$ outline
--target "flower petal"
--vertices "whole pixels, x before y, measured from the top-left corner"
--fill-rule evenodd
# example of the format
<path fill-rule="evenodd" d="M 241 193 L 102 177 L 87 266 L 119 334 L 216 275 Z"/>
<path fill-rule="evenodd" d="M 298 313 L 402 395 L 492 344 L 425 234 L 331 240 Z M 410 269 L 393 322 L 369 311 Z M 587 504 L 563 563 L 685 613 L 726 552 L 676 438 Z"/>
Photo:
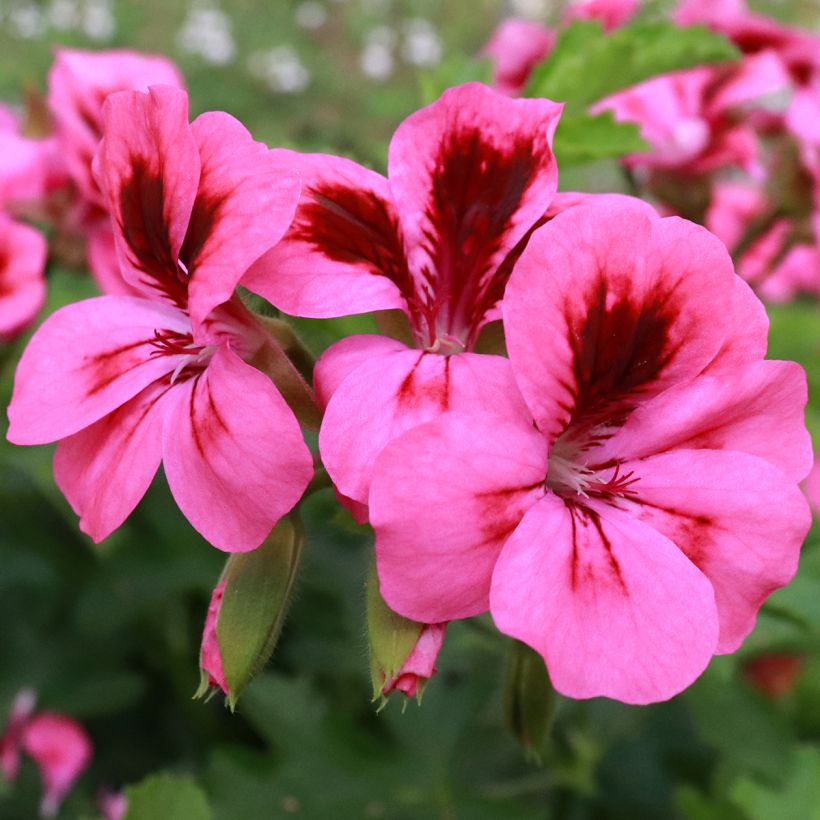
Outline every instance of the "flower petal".
<path fill-rule="evenodd" d="M 206 370 L 174 390 L 175 409 L 167 414 L 163 432 L 163 461 L 170 488 L 179 507 L 194 527 L 216 547 L 229 551 L 247 551 L 259 546 L 278 520 L 298 502 L 312 476 L 312 460 L 293 413 L 268 377 L 246 364 L 228 348 L 221 348 L 214 355 Z"/>
<path fill-rule="evenodd" d="M 412 429 L 389 444 L 376 461 L 370 497 L 370 515 L 376 535 L 376 555 L 381 594 L 392 609 L 413 620 L 434 623 L 468 617 L 487 610 L 491 575 L 501 547 L 529 507 L 543 495 L 547 468 L 547 450 L 544 438 L 526 420 L 454 412 Z"/>
<path fill-rule="evenodd" d="M 571 422 L 605 415 L 611 422 L 623 416 L 639 400 L 658 393 L 677 382 L 695 376 L 715 357 L 726 335 L 726 303 L 730 300 L 735 279 L 730 258 L 723 244 L 704 229 L 675 217 L 661 219 L 645 203 L 612 200 L 569 209 L 535 232 L 510 279 L 502 307 L 508 349 L 517 382 L 541 429 L 554 440 Z"/>
<path fill-rule="evenodd" d="M 192 322 L 196 328 L 213 308 L 229 299 L 242 276 L 253 263 L 280 240 L 291 223 L 299 197 L 301 184 L 286 151 L 272 151 L 254 140 L 242 124 L 225 112 L 209 112 L 198 117 L 190 126 L 199 150 L 201 174 L 188 230 L 180 256 L 192 276 L 189 293 Z"/>
<path fill-rule="evenodd" d="M 544 657 L 553 684 L 560 693 L 576 698 L 605 696 L 633 704 L 644 704 L 672 697 L 694 681 L 705 668 L 715 650 L 718 630 L 714 594 L 708 580 L 666 537 L 620 511 L 593 501 L 585 508 L 567 504 L 551 493 L 539 501 L 528 513 L 503 548 L 492 578 L 491 613 L 500 630 L 532 646 Z"/>
<path fill-rule="evenodd" d="M 353 500 L 366 503 L 374 461 L 384 446 L 402 432 L 451 410 L 463 410 L 527 417 L 526 410 L 514 383 L 508 361 L 502 357 L 467 353 L 444 356 L 404 348 L 372 357 L 349 375 L 336 390 L 328 403 L 319 436 L 319 445 L 325 467 L 339 490 Z"/>
<path fill-rule="evenodd" d="M 741 451 L 755 455 L 778 467 L 795 483 L 805 478 L 812 466 L 811 440 L 804 422 L 804 412 L 807 399 L 806 377 L 802 367 L 793 362 L 761 361 L 723 372 L 718 376 L 703 376 L 671 388 L 637 408 L 620 430 L 594 453 L 594 461 L 603 463 L 611 459 L 639 459 L 676 449 Z"/>
<path fill-rule="evenodd" d="M 39 232 L 25 225 L 17 223 L 4 216 L 0 216 L 0 340 L 9 340 L 33 321 L 45 301 L 46 289 L 44 275 L 47 251 L 46 241 Z"/>
<path fill-rule="evenodd" d="M 130 91 L 111 94 L 104 107 L 105 131 L 95 162 L 95 173 L 113 220 L 115 236 L 124 277 L 150 295 L 164 299 L 182 307 L 187 305 L 187 278 L 177 265 L 196 196 L 200 173 L 199 153 L 188 122 L 188 100 L 185 91 L 161 86 L 151 88 L 148 94 Z"/>
<path fill-rule="evenodd" d="M 150 384 L 176 369 L 178 356 L 156 356 L 155 330 L 164 329 L 183 334 L 191 331 L 187 317 L 175 308 L 132 297 L 102 296 L 68 305 L 52 314 L 35 333 L 24 351 L 16 371 L 14 391 L 8 412 L 10 423 L 7 439 L 17 444 L 40 444 L 58 440 L 84 429 L 126 402 Z"/>
<path fill-rule="evenodd" d="M 631 512 L 673 541 L 709 579 L 714 587 L 720 623 L 720 639 L 717 652 L 733 652 L 753 628 L 758 609 L 769 594 L 788 583 L 796 571 L 800 548 L 811 522 L 808 504 L 796 486 L 766 461 L 744 453 L 708 451 L 704 450 L 669 453 L 626 465 L 640 479 L 632 485 L 638 499 Z"/>
<path fill-rule="evenodd" d="M 291 315 L 325 318 L 392 308 L 406 309 L 405 297 L 413 292 L 392 196 L 386 178 L 345 159 L 322 154 L 308 155 L 292 153 L 292 160 L 302 179 L 301 199 L 292 225 L 282 241 L 259 260 L 243 278 L 243 285 Z"/>
<path fill-rule="evenodd" d="M 55 481 L 77 514 L 81 516 L 80 529 L 98 543 L 122 524 L 143 497 L 160 465 L 162 425 L 167 404 L 163 399 L 172 387 L 163 380 L 154 383 L 108 415 L 81 431 L 60 441 L 55 451 L 54 462 Z"/>

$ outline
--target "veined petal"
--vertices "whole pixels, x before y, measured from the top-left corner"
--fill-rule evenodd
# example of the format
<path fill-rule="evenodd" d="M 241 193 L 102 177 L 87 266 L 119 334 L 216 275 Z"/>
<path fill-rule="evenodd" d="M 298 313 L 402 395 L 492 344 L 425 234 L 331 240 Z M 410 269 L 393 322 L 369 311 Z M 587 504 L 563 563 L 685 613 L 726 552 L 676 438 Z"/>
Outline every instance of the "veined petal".
<path fill-rule="evenodd" d="M 731 298 L 735 278 L 730 259 L 722 243 L 702 228 L 675 217 L 660 220 L 651 207 L 637 200 L 572 207 L 535 232 L 510 279 L 502 307 L 508 349 L 516 380 L 541 429 L 553 440 L 572 422 L 605 416 L 612 424 L 627 413 L 635 403 L 699 373 L 716 355 L 725 337 L 726 304 Z"/>
<path fill-rule="evenodd" d="M 407 309 L 405 299 L 414 289 L 407 266 L 395 208 L 387 181 L 384 177 L 349 160 L 322 154 L 308 155 L 292 153 L 291 158 L 302 179 L 302 195 L 293 223 L 282 241 L 260 259 L 243 278 L 243 285 L 267 299 L 282 310 L 293 315 L 325 318 L 392 308 Z"/>
<path fill-rule="evenodd" d="M 502 357 L 467 353 L 445 356 L 404 348 L 373 357 L 354 370 L 338 387 L 328 403 L 319 436 L 319 445 L 325 467 L 339 490 L 353 500 L 366 503 L 374 462 L 379 453 L 388 442 L 406 430 L 449 411 L 456 410 L 529 418 L 514 382 L 508 361 Z"/>
<path fill-rule="evenodd" d="M 272 151 L 254 140 L 242 124 L 225 112 L 209 112 L 198 117 L 191 125 L 191 131 L 198 147 L 201 165 L 198 191 L 180 257 L 191 274 L 189 294 L 192 322 L 196 328 L 213 308 L 229 299 L 242 276 L 253 263 L 280 240 L 291 223 L 299 197 L 301 185 L 288 151 Z"/>
<path fill-rule="evenodd" d="M 200 174 L 199 152 L 188 122 L 188 98 L 185 92 L 175 88 L 159 86 L 151 88 L 148 94 L 130 91 L 113 94 L 107 99 L 104 109 L 105 131 L 95 162 L 95 173 L 112 217 L 120 261 L 125 278 L 149 295 L 162 298 L 182 307 L 187 306 L 187 272 L 179 269 L 178 261 L 196 197 Z"/>
<path fill-rule="evenodd" d="M 663 535 L 622 512 L 592 500 L 582 509 L 549 493 L 530 510 L 504 546 L 493 573 L 490 609 L 498 629 L 530 645 L 544 657 L 553 684 L 560 693 L 576 698 L 605 696 L 636 705 L 668 699 L 692 683 L 703 671 L 717 648 L 718 623 L 713 590 L 707 578 Z"/>
<path fill-rule="evenodd" d="M 17 223 L 4 216 L 0 216 L 0 340 L 9 340 L 32 322 L 45 301 L 46 289 L 44 275 L 47 251 L 46 241 L 39 232 L 25 225 Z"/>
<path fill-rule="evenodd" d="M 55 451 L 54 462 L 55 481 L 77 514 L 81 516 L 80 529 L 98 543 L 122 524 L 145 494 L 160 464 L 162 426 L 167 405 L 166 395 L 173 387 L 163 380 L 154 383 L 111 413 L 90 426 L 60 441 Z"/>
<path fill-rule="evenodd" d="M 722 372 L 715 376 L 702 376 L 671 388 L 638 407 L 619 431 L 590 456 L 597 462 L 639 459 L 676 449 L 740 451 L 758 456 L 780 468 L 791 481 L 798 482 L 808 474 L 813 462 L 811 440 L 804 422 L 804 413 L 807 397 L 806 377 L 802 367 L 793 362 L 759 361 Z"/>
<path fill-rule="evenodd" d="M 526 420 L 453 412 L 410 430 L 387 445 L 376 462 L 370 496 L 370 516 L 376 535 L 376 554 L 381 593 L 391 608 L 410 619 L 431 623 L 472 616 L 486 610 L 493 568 L 503 544 L 525 513 L 543 495 L 547 466 L 547 449 L 545 439 Z"/>
<path fill-rule="evenodd" d="M 391 140 L 388 158 L 388 174 L 408 252 L 412 273 L 437 302 L 447 302 L 439 308 L 440 319 L 453 334 L 476 326 L 486 312 L 502 297 L 505 283 L 494 275 L 502 262 L 546 210 L 557 188 L 557 170 L 551 142 L 563 106 L 545 99 L 511 99 L 476 82 L 449 89 L 437 101 L 407 118 L 399 127 Z"/>
<path fill-rule="evenodd" d="M 68 305 L 52 314 L 35 333 L 24 351 L 16 371 L 14 391 L 8 411 L 10 423 L 7 439 L 17 444 L 40 444 L 58 440 L 84 429 L 126 402 L 150 384 L 173 371 L 178 357 L 156 355 L 155 331 L 163 329 L 183 334 L 190 332 L 190 324 L 185 314 L 174 308 L 142 299 L 118 296 L 103 296 Z"/>
<path fill-rule="evenodd" d="M 328 348 L 317 361 L 314 370 L 314 386 L 317 400 L 322 408 L 326 407 L 330 399 L 344 379 L 358 367 L 369 360 L 384 354 L 407 350 L 407 346 L 392 338 L 374 334 L 363 334 L 343 338 Z"/>
<path fill-rule="evenodd" d="M 668 453 L 623 465 L 639 479 L 632 485 L 636 498 L 629 511 L 670 539 L 709 579 L 714 587 L 720 623 L 720 638 L 717 652 L 733 652 L 753 628 L 757 612 L 766 597 L 789 581 L 795 573 L 801 545 L 812 521 L 807 502 L 794 483 L 790 483 L 780 471 L 764 460 L 744 453 L 700 450 Z"/>
<path fill-rule="evenodd" d="M 313 474 L 312 460 L 293 413 L 268 377 L 244 362 L 226 346 L 217 350 L 205 371 L 173 390 L 175 405 L 166 416 L 163 432 L 163 461 L 170 488 L 179 507 L 194 527 L 216 547 L 229 551 L 249 551 L 259 546 L 278 520 L 298 502 Z"/>

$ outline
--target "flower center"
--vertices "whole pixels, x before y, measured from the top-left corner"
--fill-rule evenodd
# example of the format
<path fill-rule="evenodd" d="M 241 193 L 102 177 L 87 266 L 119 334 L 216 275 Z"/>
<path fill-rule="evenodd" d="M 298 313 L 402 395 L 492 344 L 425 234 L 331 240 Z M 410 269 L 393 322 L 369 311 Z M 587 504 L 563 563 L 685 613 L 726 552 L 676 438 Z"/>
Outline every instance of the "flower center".
<path fill-rule="evenodd" d="M 188 378 L 205 369 L 217 348 L 216 345 L 202 345 L 195 343 L 190 333 L 181 333 L 165 329 L 156 329 L 154 333 L 154 339 L 150 342 L 155 349 L 150 353 L 151 357 L 164 356 L 173 356 L 178 357 L 177 364 L 170 377 L 170 384 L 174 384 L 176 380 L 182 376 Z"/>

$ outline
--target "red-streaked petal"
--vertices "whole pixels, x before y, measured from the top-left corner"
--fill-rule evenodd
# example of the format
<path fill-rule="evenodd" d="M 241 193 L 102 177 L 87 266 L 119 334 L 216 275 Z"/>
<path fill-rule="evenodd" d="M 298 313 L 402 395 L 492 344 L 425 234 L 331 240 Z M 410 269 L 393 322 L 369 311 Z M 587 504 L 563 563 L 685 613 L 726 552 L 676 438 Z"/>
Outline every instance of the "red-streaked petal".
<path fill-rule="evenodd" d="M 302 179 L 302 195 L 293 223 L 282 241 L 255 264 L 243 279 L 243 285 L 291 315 L 325 318 L 392 308 L 406 309 L 405 297 L 412 295 L 414 289 L 407 266 L 395 208 L 387 181 L 384 177 L 349 160 L 328 155 L 306 155 L 293 153 L 291 158 Z"/>
<path fill-rule="evenodd" d="M 96 542 L 101 541 L 122 524 L 145 494 L 160 464 L 162 424 L 167 403 L 163 399 L 171 387 L 163 380 L 153 384 L 105 417 L 81 431 L 60 441 L 55 451 L 54 462 L 55 481 L 80 518 L 80 529 Z"/>
<path fill-rule="evenodd" d="M 668 699 L 692 683 L 705 668 L 716 649 L 718 628 L 714 594 L 708 579 L 663 535 L 620 511 L 592 501 L 587 508 L 566 505 L 562 499 L 550 494 L 541 499 L 528 513 L 503 548 L 492 577 L 491 610 L 498 629 L 534 647 L 545 659 L 553 686 L 561 693 L 574 698 L 605 696 L 637 705 Z"/>
<path fill-rule="evenodd" d="M 52 314 L 35 333 L 25 350 L 16 371 L 14 391 L 8 412 L 10 423 L 7 439 L 17 444 L 40 444 L 58 440 L 84 429 L 122 405 L 149 385 L 176 369 L 177 357 L 156 355 L 155 330 L 164 329 L 182 334 L 190 332 L 190 325 L 186 316 L 175 308 L 132 297 L 103 296 L 68 305 Z"/>
<path fill-rule="evenodd" d="M 703 228 L 675 217 L 660 220 L 651 207 L 637 200 L 572 207 L 535 232 L 512 274 L 502 307 L 508 349 L 517 382 L 541 429 L 553 440 L 572 422 L 603 417 L 615 424 L 636 403 L 697 374 L 713 359 L 727 334 L 726 302 L 730 300 L 735 279 L 730 258 L 723 244 Z"/>
<path fill-rule="evenodd" d="M 163 461 L 170 488 L 179 507 L 194 527 L 216 547 L 229 551 L 249 551 L 259 546 L 279 519 L 291 509 L 301 497 L 313 473 L 312 459 L 293 413 L 268 377 L 245 363 L 228 348 L 221 348 L 214 355 L 206 370 L 174 390 L 175 408 L 167 414 L 163 432 Z"/>
<path fill-rule="evenodd" d="M 484 315 L 502 296 L 506 282 L 495 275 L 503 260 L 546 211 L 557 187 L 557 169 L 551 145 L 562 106 L 546 99 L 510 99 L 477 82 L 446 90 L 437 101 L 407 118 L 398 128 L 390 143 L 388 162 L 390 185 L 398 210 L 412 272 L 438 302 L 446 299 L 445 318 L 450 334 L 479 326 Z"/>
<path fill-rule="evenodd" d="M 714 587 L 720 623 L 720 639 L 717 652 L 733 652 L 753 628 L 757 612 L 766 597 L 789 581 L 796 571 L 800 547 L 812 521 L 808 504 L 796 485 L 768 462 L 745 453 L 706 451 L 676 451 L 623 466 L 639 479 L 631 486 L 637 496 L 631 512 L 674 542 L 709 579 Z"/>
<path fill-rule="evenodd" d="M 529 418 L 514 382 L 508 361 L 502 357 L 467 353 L 445 356 L 404 349 L 371 358 L 351 373 L 336 390 L 327 406 L 319 437 L 319 445 L 325 467 L 339 490 L 353 500 L 366 503 L 374 462 L 380 451 L 389 441 L 412 427 L 433 419 L 445 412 L 456 410 Z"/>
<path fill-rule="evenodd" d="M 9 340 L 31 323 L 44 303 L 46 292 L 44 273 L 47 251 L 46 241 L 40 233 L 32 228 L 15 222 L 4 216 L 0 216 L 0 340 Z"/>
<path fill-rule="evenodd" d="M 391 442 L 377 459 L 370 496 L 370 516 L 376 535 L 376 555 L 381 594 L 394 610 L 414 620 L 431 623 L 472 616 L 487 609 L 491 575 L 502 545 L 526 512 L 543 494 L 547 468 L 547 442 L 531 425 L 521 420 L 455 412 L 413 429 Z"/>
<path fill-rule="evenodd" d="M 680 449 L 733 450 L 756 455 L 781 469 L 792 482 L 804 479 L 812 465 L 811 439 L 805 427 L 804 414 L 807 397 L 806 377 L 802 367 L 793 362 L 761 361 L 713 376 L 703 376 L 673 387 L 638 407 L 619 431 L 591 456 L 598 462 L 644 458 L 667 451 Z"/>
<path fill-rule="evenodd" d="M 104 109 L 104 136 L 95 160 L 95 173 L 113 220 L 115 236 L 124 277 L 148 295 L 165 299 L 183 307 L 187 305 L 187 274 L 179 268 L 178 261 L 196 196 L 200 173 L 199 152 L 188 122 L 188 98 L 184 91 L 168 87 L 153 87 L 147 95 L 140 92 L 120 92 L 109 96 Z"/>
<path fill-rule="evenodd" d="M 392 338 L 373 334 L 365 334 L 346 337 L 328 348 L 317 361 L 314 370 L 314 386 L 317 400 L 322 408 L 326 407 L 332 395 L 347 376 L 363 363 L 383 354 L 407 350 L 407 346 Z"/>
<path fill-rule="evenodd" d="M 225 112 L 209 112 L 198 117 L 191 125 L 191 131 L 198 147 L 201 164 L 199 186 L 184 244 L 179 255 L 191 274 L 189 297 L 192 322 L 196 328 L 213 308 L 229 299 L 242 276 L 253 263 L 280 240 L 291 223 L 299 197 L 301 184 L 286 151 L 272 151 L 254 140 L 242 124 Z"/>
<path fill-rule="evenodd" d="M 91 273 L 100 289 L 103 293 L 111 295 L 134 296 L 145 298 L 145 293 L 124 279 L 122 274 L 113 230 L 110 220 L 106 217 L 97 221 L 88 229 L 86 241 L 86 255 Z"/>

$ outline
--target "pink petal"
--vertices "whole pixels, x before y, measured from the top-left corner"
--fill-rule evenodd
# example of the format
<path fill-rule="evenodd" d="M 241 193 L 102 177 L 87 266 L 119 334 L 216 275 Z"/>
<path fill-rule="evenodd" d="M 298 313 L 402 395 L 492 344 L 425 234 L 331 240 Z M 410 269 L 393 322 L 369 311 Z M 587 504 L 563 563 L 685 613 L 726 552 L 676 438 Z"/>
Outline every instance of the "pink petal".
<path fill-rule="evenodd" d="M 336 390 L 327 406 L 319 437 L 319 445 L 324 465 L 339 490 L 353 500 L 366 503 L 374 462 L 383 447 L 402 432 L 451 410 L 494 413 L 500 415 L 527 415 L 514 381 L 507 360 L 497 356 L 466 353 L 444 356 L 404 348 L 372 357 L 349 375 Z"/>
<path fill-rule="evenodd" d="M 703 376 L 673 387 L 638 407 L 620 430 L 594 454 L 596 462 L 603 463 L 611 459 L 639 459 L 670 450 L 684 449 L 728 450 L 745 452 L 762 458 L 781 469 L 790 480 L 797 483 L 808 475 L 812 462 L 811 439 L 805 427 L 804 416 L 807 399 L 806 377 L 802 367 L 793 362 L 760 361 L 714 376 Z"/>
<path fill-rule="evenodd" d="M 576 698 L 606 696 L 635 705 L 668 699 L 690 685 L 705 668 L 716 648 L 718 627 L 713 590 L 708 580 L 667 538 L 619 510 L 592 500 L 587 509 L 574 506 L 551 494 L 540 500 L 528 513 L 503 548 L 492 578 L 491 610 L 498 629 L 532 646 L 544 657 L 553 684 L 560 693 Z"/>
<path fill-rule="evenodd" d="M 489 287 L 499 266 L 546 210 L 557 188 L 557 169 L 551 143 L 563 106 L 544 99 L 511 99 L 475 82 L 446 90 L 437 101 L 407 118 L 397 129 L 391 141 L 388 156 L 388 175 L 395 202 L 400 203 L 399 216 L 413 274 L 434 292 L 448 294 L 448 333 L 458 336 L 463 327 L 476 327 L 483 313 L 502 297 L 505 282 L 498 281 L 495 288 Z M 477 300 L 474 294 L 478 288 L 488 288 L 488 298 Z"/>
<path fill-rule="evenodd" d="M 23 731 L 33 712 L 36 702 L 36 695 L 31 689 L 22 689 L 16 696 L 9 713 L 6 725 L 0 738 L 0 772 L 5 780 L 9 782 L 15 781 L 19 773 L 20 759 L 20 748 Z"/>
<path fill-rule="evenodd" d="M 799 294 L 820 295 L 820 252 L 816 245 L 799 244 L 790 248 L 759 287 L 760 296 L 769 302 L 780 303 L 786 302 L 794 298 Z"/>
<path fill-rule="evenodd" d="M 190 311 L 195 329 L 213 308 L 229 299 L 242 276 L 254 261 L 278 242 L 290 225 L 298 202 L 301 185 L 288 151 L 270 151 L 262 144 L 254 141 L 245 126 L 224 112 L 210 112 L 200 116 L 191 124 L 191 131 L 198 147 L 201 163 L 201 175 L 189 227 L 180 256 L 192 276 L 190 286 Z"/>
<path fill-rule="evenodd" d="M 482 55 L 490 58 L 493 64 L 493 86 L 500 92 L 511 95 L 517 94 L 524 88 L 534 67 L 543 60 L 555 44 L 556 36 L 553 31 L 534 21 L 509 16 L 500 22 L 481 51 Z"/>
<path fill-rule="evenodd" d="M 110 220 L 107 216 L 103 219 L 99 219 L 88 228 L 86 242 L 86 254 L 91 273 L 103 293 L 111 295 L 136 296 L 144 298 L 145 293 L 124 279 L 120 267 L 115 238 Z"/>
<path fill-rule="evenodd" d="M 626 465 L 639 479 L 633 486 L 638 498 L 632 513 L 671 539 L 709 579 L 714 587 L 720 623 L 720 639 L 717 652 L 733 652 L 753 628 L 757 611 L 767 596 L 790 581 L 796 570 L 800 549 L 811 522 L 808 506 L 800 491 L 776 468 L 759 458 L 743 453 L 701 450 L 667 453 Z"/>
<path fill-rule="evenodd" d="M 55 452 L 54 463 L 55 481 L 77 514 L 81 516 L 80 529 L 98 543 L 122 524 L 145 494 L 160 464 L 162 426 L 168 403 L 164 398 L 171 387 L 164 379 L 154 383 L 108 415 L 81 431 L 60 441 Z"/>
<path fill-rule="evenodd" d="M 302 179 L 302 195 L 293 224 L 283 240 L 260 260 L 243 278 L 243 285 L 291 315 L 325 318 L 392 308 L 406 309 L 405 296 L 413 291 L 391 192 L 385 178 L 348 160 L 327 155 L 304 155 L 293 153 L 292 160 Z"/>
<path fill-rule="evenodd" d="M 208 676 L 209 686 L 218 686 L 225 694 L 229 694 L 228 687 L 225 679 L 222 658 L 217 636 L 217 622 L 225 587 L 227 582 L 222 580 L 213 590 L 206 617 L 200 649 L 200 667 Z"/>
<path fill-rule="evenodd" d="M 139 92 L 121 92 L 111 95 L 104 108 L 105 132 L 95 162 L 95 173 L 113 220 L 115 236 L 124 277 L 147 294 L 167 300 L 182 307 L 187 306 L 187 271 L 180 270 L 178 261 L 197 193 L 200 171 L 199 152 L 188 122 L 188 101 L 186 92 L 168 87 L 153 87 L 147 95 Z"/>
<path fill-rule="evenodd" d="M 764 214 L 768 206 L 767 198 L 761 188 L 748 182 L 722 181 L 714 186 L 711 202 L 706 213 L 705 226 L 723 240 L 730 252 L 734 250 L 754 222 Z"/>
<path fill-rule="evenodd" d="M 700 372 L 716 355 L 726 334 L 726 303 L 730 300 L 735 279 L 731 261 L 722 243 L 703 228 L 675 217 L 659 219 L 648 205 L 615 201 L 569 209 L 535 232 L 511 277 L 502 306 L 508 349 L 516 380 L 541 429 L 554 441 L 571 421 L 603 415 L 619 418 L 636 403 Z"/>
<path fill-rule="evenodd" d="M 815 514 L 820 515 L 820 458 L 815 455 L 813 466 L 805 482 L 805 492 L 808 499 Z"/>
<path fill-rule="evenodd" d="M 205 371 L 183 383 L 173 393 L 175 404 L 174 412 L 167 412 L 163 433 L 163 462 L 171 491 L 179 507 L 194 527 L 216 547 L 229 551 L 247 551 L 259 546 L 278 520 L 298 502 L 312 477 L 312 459 L 293 413 L 268 377 L 245 363 L 227 347 L 218 349 Z"/>
<path fill-rule="evenodd" d="M 575 20 L 599 20 L 606 32 L 616 29 L 630 21 L 637 13 L 640 7 L 640 0 L 574 0 L 564 9 L 563 22 L 567 24 Z"/>
<path fill-rule="evenodd" d="M 408 697 L 416 696 L 420 684 L 432 677 L 436 672 L 435 664 L 443 644 L 447 623 L 442 623 L 424 624 L 415 646 L 405 660 L 397 674 L 382 687 L 382 694 L 387 695 L 390 691 L 398 690 Z"/>
<path fill-rule="evenodd" d="M 156 355 L 155 330 L 165 329 L 185 334 L 191 332 L 187 316 L 172 307 L 130 297 L 102 296 L 65 306 L 50 316 L 36 332 L 27 346 L 17 367 L 14 391 L 8 412 L 10 423 L 7 439 L 17 444 L 37 444 L 55 441 L 82 430 L 115 410 L 152 383 L 175 369 L 178 357 Z"/>
<path fill-rule="evenodd" d="M 70 174 L 84 196 L 99 204 L 104 202 L 91 172 L 92 160 L 99 144 L 103 128 L 102 108 L 107 96 L 116 91 L 131 90 L 147 92 L 149 87 L 159 85 L 185 87 L 178 69 L 164 57 L 123 50 L 96 52 L 58 48 L 48 79 L 48 103 L 63 150 Z"/>
<path fill-rule="evenodd" d="M 44 275 L 47 251 L 46 241 L 38 231 L 0 215 L 0 341 L 8 341 L 32 323 L 45 300 L 46 290 Z"/>
<path fill-rule="evenodd" d="M 49 712 L 43 712 L 36 715 L 25 727 L 22 740 L 23 749 L 37 762 L 43 783 L 44 793 L 40 811 L 42 817 L 55 817 L 64 797 L 89 764 L 93 749 L 91 741 L 85 729 L 77 722 L 63 715 Z"/>
<path fill-rule="evenodd" d="M 363 363 L 384 354 L 406 350 L 406 346 L 399 341 L 384 336 L 367 334 L 350 336 L 342 339 L 331 346 L 317 360 L 314 370 L 314 385 L 318 402 L 322 408 L 326 407 L 331 397 L 347 376 Z"/>
<path fill-rule="evenodd" d="M 792 81 L 782 61 L 775 51 L 766 50 L 743 58 L 729 77 L 717 90 L 710 102 L 712 111 L 718 113 L 739 106 L 747 106 L 753 103 L 765 103 L 766 99 L 778 95 L 784 95 L 792 89 Z"/>
<path fill-rule="evenodd" d="M 453 412 L 409 431 L 386 446 L 376 463 L 370 497 L 370 516 L 376 535 L 376 557 L 381 592 L 390 607 L 406 617 L 423 622 L 434 623 L 473 616 L 487 609 L 491 575 L 502 546 L 527 509 L 543 494 L 547 468 L 546 441 L 525 419 Z"/>

